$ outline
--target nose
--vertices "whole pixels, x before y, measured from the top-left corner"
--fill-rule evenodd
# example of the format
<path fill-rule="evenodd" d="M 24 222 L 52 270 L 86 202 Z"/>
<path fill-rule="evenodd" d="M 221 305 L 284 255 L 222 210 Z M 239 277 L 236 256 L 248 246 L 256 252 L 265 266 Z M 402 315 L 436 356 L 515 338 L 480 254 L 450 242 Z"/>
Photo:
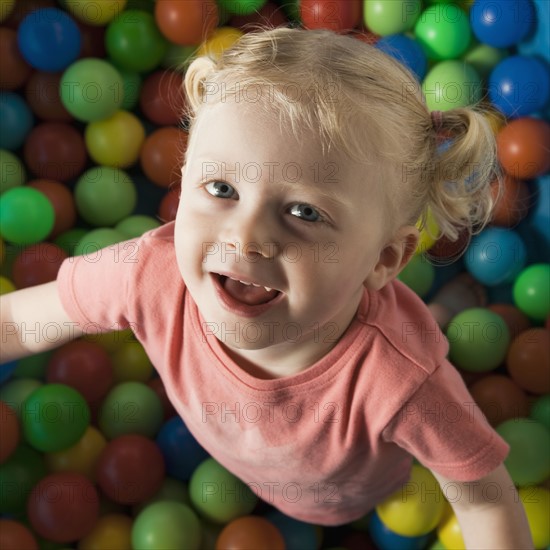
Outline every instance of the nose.
<path fill-rule="evenodd" d="M 227 221 L 222 237 L 222 241 L 227 249 L 235 250 L 236 253 L 250 260 L 256 260 L 261 258 L 272 259 L 279 254 L 280 244 L 275 238 L 274 222 L 269 213 L 259 210 L 251 212 L 235 212 Z"/>

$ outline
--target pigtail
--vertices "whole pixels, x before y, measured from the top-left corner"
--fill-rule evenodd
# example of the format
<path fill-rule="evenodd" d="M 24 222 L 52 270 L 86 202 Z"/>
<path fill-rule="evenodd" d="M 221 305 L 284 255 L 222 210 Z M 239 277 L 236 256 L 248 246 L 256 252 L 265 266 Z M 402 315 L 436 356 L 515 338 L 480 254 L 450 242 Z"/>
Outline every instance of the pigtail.
<path fill-rule="evenodd" d="M 439 226 L 442 235 L 454 242 L 464 231 L 468 237 L 481 231 L 490 220 L 494 204 L 491 192 L 491 182 L 500 182 L 496 151 L 496 141 L 492 130 L 481 108 L 463 108 L 432 114 L 432 130 L 436 135 L 438 143 L 435 155 L 435 176 L 428 190 L 428 202 L 432 214 Z"/>

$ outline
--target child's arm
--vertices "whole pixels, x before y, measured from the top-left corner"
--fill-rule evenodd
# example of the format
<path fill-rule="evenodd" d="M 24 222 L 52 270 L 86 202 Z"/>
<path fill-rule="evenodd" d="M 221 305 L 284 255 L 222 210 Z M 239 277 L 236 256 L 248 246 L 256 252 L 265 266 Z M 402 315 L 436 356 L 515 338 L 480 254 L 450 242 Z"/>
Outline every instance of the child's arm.
<path fill-rule="evenodd" d="M 457 501 L 451 503 L 460 525 L 465 545 L 468 550 L 479 549 L 498 550 L 502 549 L 519 550 L 527 549 L 532 550 L 534 546 L 523 506 L 513 483 L 505 467 L 501 465 L 486 477 L 474 482 L 457 482 L 446 478 L 432 471 L 441 486 L 445 495 L 445 485 L 453 487 L 453 495 L 463 495 Z M 500 494 L 499 498 L 494 497 Z"/>
<path fill-rule="evenodd" d="M 57 289 L 57 281 L 52 282 L 9 293 L 0 298 L 1 331 L 2 337 L 0 362 L 4 363 L 30 355 L 40 353 L 59 346 L 84 334 L 75 322 L 70 319 L 62 306 Z"/>

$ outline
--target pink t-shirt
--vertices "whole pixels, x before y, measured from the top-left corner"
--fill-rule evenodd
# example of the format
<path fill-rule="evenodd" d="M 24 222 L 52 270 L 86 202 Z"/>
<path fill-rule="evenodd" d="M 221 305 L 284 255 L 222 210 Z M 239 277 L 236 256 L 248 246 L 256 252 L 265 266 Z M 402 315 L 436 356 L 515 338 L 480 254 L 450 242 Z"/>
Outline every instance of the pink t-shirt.
<path fill-rule="evenodd" d="M 205 324 L 178 271 L 174 251 L 172 222 L 137 239 L 104 249 L 93 255 L 70 258 L 63 263 L 58 278 L 59 293 L 67 313 L 85 330 L 119 330 L 131 326 L 161 376 L 172 403 L 197 441 L 220 463 L 244 481 L 259 496 L 288 515 L 307 522 L 326 525 L 343 524 L 358 519 L 407 480 L 413 455 L 425 466 L 455 481 L 472 481 L 487 475 L 503 461 L 509 448 L 484 419 L 454 367 L 445 359 L 449 346 L 421 299 L 397 280 L 378 292 L 366 291 L 354 320 L 334 348 L 308 369 L 292 376 L 276 379 L 256 379 L 230 359 L 209 326 Z M 227 498 L 240 498 L 228 490 Z M 319 338 L 328 337 L 320 327 Z"/>

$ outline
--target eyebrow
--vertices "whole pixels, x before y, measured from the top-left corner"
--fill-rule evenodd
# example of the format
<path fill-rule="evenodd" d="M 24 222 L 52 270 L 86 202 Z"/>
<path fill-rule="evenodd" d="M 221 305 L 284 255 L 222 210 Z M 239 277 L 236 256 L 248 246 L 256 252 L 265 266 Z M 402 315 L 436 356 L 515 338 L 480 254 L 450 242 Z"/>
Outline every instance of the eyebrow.
<path fill-rule="evenodd" d="M 282 186 L 294 189 L 299 189 L 305 191 L 307 195 L 313 190 L 312 196 L 320 197 L 338 207 L 351 207 L 351 203 L 343 197 L 336 191 L 331 191 L 314 180 L 316 176 L 307 178 L 299 177 L 295 182 L 286 180 L 277 182 Z M 239 179 L 249 182 L 248 178 L 242 176 L 242 172 L 237 166 L 239 163 L 230 162 L 209 157 L 198 157 L 195 162 L 202 166 L 201 175 L 203 179 L 207 179 L 208 174 L 204 174 L 204 163 L 211 163 L 217 167 L 226 165 L 229 168 L 223 169 L 219 175 L 220 169 L 214 171 L 209 175 L 214 176 L 218 175 L 223 179 L 226 179 L 224 171 L 232 177 L 237 173 L 239 174 Z M 281 164 L 279 163 L 264 163 L 264 170 L 272 170 Z M 315 174 L 316 167 L 307 172 L 310 174 Z M 317 174 L 322 173 L 323 168 L 319 167 Z M 249 164 L 259 164 L 251 161 L 242 166 Z M 254 183 L 262 180 L 264 178 L 258 178 Z M 330 170 L 328 173 L 324 177 L 330 177 Z M 269 176 L 269 183 L 274 183 Z M 253 169 L 261 169 L 260 165 Z M 326 162 L 325 167 L 330 164 Z M 337 181 L 327 183 L 337 183 Z M 299 163 L 292 163 L 297 165 Z"/>

